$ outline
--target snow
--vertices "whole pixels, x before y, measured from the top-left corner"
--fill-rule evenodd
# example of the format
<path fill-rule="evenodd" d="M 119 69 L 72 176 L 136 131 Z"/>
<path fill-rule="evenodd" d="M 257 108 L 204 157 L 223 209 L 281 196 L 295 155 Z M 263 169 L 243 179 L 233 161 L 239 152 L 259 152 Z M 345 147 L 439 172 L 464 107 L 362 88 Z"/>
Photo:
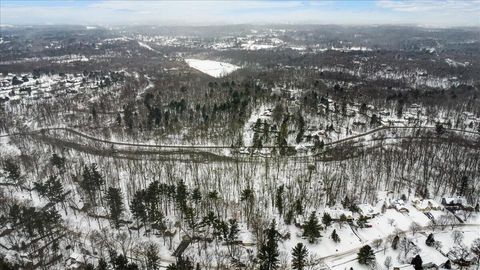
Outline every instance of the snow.
<path fill-rule="evenodd" d="M 142 42 L 138 41 L 138 43 L 140 46 L 145 48 L 151 51 L 155 51 L 156 53 L 156 50 L 155 50 L 148 45 Z"/>
<path fill-rule="evenodd" d="M 202 72 L 213 77 L 218 78 L 225 76 L 240 68 L 240 67 L 232 64 L 210 60 L 189 59 L 185 59 L 186 62 L 189 66 Z"/>
<path fill-rule="evenodd" d="M 449 66 L 456 67 L 460 66 L 465 67 L 469 65 L 469 62 L 464 62 L 466 63 L 459 62 L 449 58 L 446 58 L 445 61 Z"/>
<path fill-rule="evenodd" d="M 17 156 L 21 154 L 21 151 L 14 145 L 9 143 L 9 138 L 7 137 L 1 137 L 3 135 L 0 135 L 0 152 L 0 156 L 5 157 L 10 157 Z"/>
<path fill-rule="evenodd" d="M 275 45 L 263 44 L 258 44 L 246 43 L 241 45 L 242 47 L 243 48 L 247 50 L 256 50 L 271 49 L 276 47 Z"/>

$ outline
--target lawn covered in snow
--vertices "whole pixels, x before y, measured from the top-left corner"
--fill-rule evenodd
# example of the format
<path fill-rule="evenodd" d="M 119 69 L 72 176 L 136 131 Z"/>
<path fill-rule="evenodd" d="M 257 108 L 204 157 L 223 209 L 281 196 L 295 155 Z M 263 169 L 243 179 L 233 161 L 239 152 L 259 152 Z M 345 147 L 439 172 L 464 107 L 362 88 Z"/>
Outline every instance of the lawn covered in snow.
<path fill-rule="evenodd" d="M 223 77 L 240 68 L 240 67 L 232 64 L 210 60 L 189 59 L 185 59 L 186 63 L 191 67 L 211 76 L 217 78 Z"/>

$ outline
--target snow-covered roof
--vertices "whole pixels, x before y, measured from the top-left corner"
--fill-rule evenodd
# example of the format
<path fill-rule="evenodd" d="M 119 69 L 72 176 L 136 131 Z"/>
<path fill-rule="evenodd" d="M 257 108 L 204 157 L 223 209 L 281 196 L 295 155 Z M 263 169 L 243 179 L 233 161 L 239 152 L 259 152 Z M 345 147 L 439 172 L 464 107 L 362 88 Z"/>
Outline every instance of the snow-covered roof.
<path fill-rule="evenodd" d="M 326 208 L 325 211 L 325 213 L 328 213 L 332 218 L 333 219 L 340 219 L 340 217 L 343 213 L 347 218 L 353 218 L 353 214 L 351 211 L 338 208 L 330 209 L 332 208 Z"/>
<path fill-rule="evenodd" d="M 364 215 L 370 216 L 374 215 L 379 214 L 379 211 L 372 206 L 373 205 L 367 204 L 359 204 L 358 207 L 359 208 L 361 213 Z"/>
<path fill-rule="evenodd" d="M 456 197 L 446 197 L 442 198 L 442 203 L 451 204 L 460 204 L 464 205 L 467 204 L 465 198 L 458 196 Z"/>

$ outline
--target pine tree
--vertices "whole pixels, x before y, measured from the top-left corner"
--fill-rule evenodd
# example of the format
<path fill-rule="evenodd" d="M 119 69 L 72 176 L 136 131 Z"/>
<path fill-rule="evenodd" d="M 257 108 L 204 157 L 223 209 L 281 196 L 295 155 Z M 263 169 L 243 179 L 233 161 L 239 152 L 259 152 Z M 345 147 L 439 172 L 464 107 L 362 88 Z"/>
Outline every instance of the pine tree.
<path fill-rule="evenodd" d="M 34 183 L 34 187 L 39 193 L 42 197 L 44 197 L 48 198 L 50 202 L 55 203 L 63 202 L 65 200 L 65 196 L 62 184 L 57 178 L 56 176 L 50 176 L 48 180 L 45 183 L 37 182 Z"/>
<path fill-rule="evenodd" d="M 331 225 L 332 219 L 329 213 L 324 213 L 323 217 L 322 218 L 322 223 L 327 227 Z"/>
<path fill-rule="evenodd" d="M 399 236 L 397 235 L 393 238 L 392 245 L 392 249 L 396 250 L 398 245 L 399 240 Z"/>
<path fill-rule="evenodd" d="M 369 245 L 364 245 L 359 251 L 357 255 L 358 262 L 361 264 L 369 265 L 370 264 L 375 260 L 375 255 L 372 249 Z"/>
<path fill-rule="evenodd" d="M 187 200 L 189 193 L 187 187 L 184 182 L 183 180 L 180 180 L 176 188 L 176 201 L 179 208 L 183 213 L 187 207 Z"/>
<path fill-rule="evenodd" d="M 434 237 L 432 233 L 430 233 L 427 238 L 425 242 L 426 245 L 431 247 L 434 246 L 435 242 L 435 241 Z"/>
<path fill-rule="evenodd" d="M 144 199 L 146 208 L 147 216 L 147 220 L 152 223 L 156 221 L 157 220 L 157 216 L 159 213 L 159 209 L 158 211 L 159 205 L 159 194 L 161 193 L 161 189 L 158 181 L 153 182 L 148 185 Z M 175 192 L 175 186 L 170 187 L 172 190 L 171 195 L 174 196 Z"/>
<path fill-rule="evenodd" d="M 196 188 L 192 191 L 192 196 L 191 194 L 192 200 L 196 203 L 194 204 L 198 204 L 201 201 L 202 197 L 201 193 L 199 188 L 198 187 Z"/>
<path fill-rule="evenodd" d="M 309 242 L 310 243 L 314 243 L 317 239 L 321 237 L 320 230 L 322 229 L 321 225 L 320 225 L 317 217 L 315 211 L 313 211 L 310 216 L 308 221 L 303 226 L 303 236 L 307 238 Z"/>
<path fill-rule="evenodd" d="M 297 243 L 297 245 L 293 248 L 292 253 L 292 269 L 301 270 L 305 269 L 306 264 L 306 260 L 308 255 L 308 251 L 305 246 L 301 243 Z"/>
<path fill-rule="evenodd" d="M 11 159 L 7 159 L 4 164 L 3 170 L 7 173 L 7 176 L 10 181 L 15 183 L 20 179 L 20 175 L 21 175 L 20 169 L 16 162 L 15 162 Z"/>
<path fill-rule="evenodd" d="M 421 255 L 417 255 L 412 259 L 411 263 L 414 267 L 415 270 L 422 270 L 423 268 L 423 262 L 420 256 Z"/>
<path fill-rule="evenodd" d="M 107 202 L 108 204 L 110 217 L 113 221 L 116 227 L 119 228 L 120 224 L 120 220 L 122 213 L 124 209 L 123 206 L 123 202 L 121 190 L 117 188 L 110 187 L 108 190 L 107 195 Z"/>
<path fill-rule="evenodd" d="M 278 242 L 278 233 L 276 229 L 276 224 L 274 220 L 273 220 L 269 229 L 267 229 L 267 238 L 266 242 L 261 245 L 259 252 L 258 257 L 260 261 L 260 270 L 274 270 L 278 268 L 279 258 Z"/>
<path fill-rule="evenodd" d="M 275 205 L 277 208 L 280 215 L 284 214 L 283 213 L 283 210 L 284 206 L 283 201 L 284 185 L 281 185 L 281 186 L 277 188 L 277 190 L 275 198 Z"/>
<path fill-rule="evenodd" d="M 152 270 L 157 270 L 158 268 L 157 264 L 160 258 L 159 259 L 158 252 L 158 247 L 156 244 L 152 243 L 149 243 L 146 250 L 146 263 L 147 269 Z"/>
<path fill-rule="evenodd" d="M 100 259 L 96 268 L 96 270 L 107 270 L 108 268 L 108 264 L 105 260 L 104 258 L 100 258 Z"/>
<path fill-rule="evenodd" d="M 238 239 L 238 233 L 240 232 L 238 224 L 236 220 L 237 219 L 230 219 L 229 222 L 229 229 L 227 237 L 227 243 L 231 244 Z"/>
<path fill-rule="evenodd" d="M 63 171 L 65 167 L 65 163 L 66 159 L 63 157 L 61 157 L 54 153 L 50 159 L 50 163 L 54 166 L 58 168 L 61 171 Z"/>
<path fill-rule="evenodd" d="M 288 116 L 284 118 L 281 125 L 280 130 L 277 137 L 277 144 L 280 150 L 280 154 L 281 156 L 285 156 L 287 152 L 287 148 L 288 146 L 287 142 L 288 130 Z"/>
<path fill-rule="evenodd" d="M 365 227 L 367 223 L 368 219 L 366 216 L 360 215 L 359 220 L 358 218 L 357 223 L 358 227 L 362 228 L 366 228 Z"/>
<path fill-rule="evenodd" d="M 81 187 L 86 191 L 89 196 L 91 201 L 95 203 L 96 201 L 96 195 L 97 191 L 99 191 L 104 182 L 102 175 L 98 172 L 97 167 L 95 163 L 94 163 L 89 167 L 85 165 L 84 167 L 83 176 L 83 180 L 80 184 Z"/>
<path fill-rule="evenodd" d="M 133 216 L 137 221 L 137 226 L 139 222 L 145 223 L 147 220 L 147 216 L 146 207 L 144 199 L 146 197 L 146 193 L 145 190 L 140 190 L 136 191 L 130 203 L 130 210 Z"/>
<path fill-rule="evenodd" d="M 331 237 L 334 242 L 339 243 L 340 241 L 340 239 L 335 229 L 334 229 L 331 235 Z"/>
<path fill-rule="evenodd" d="M 300 111 L 298 113 L 297 122 L 298 130 L 299 130 L 296 137 L 296 142 L 297 144 L 301 142 L 304 135 L 305 130 L 305 121 Z"/>

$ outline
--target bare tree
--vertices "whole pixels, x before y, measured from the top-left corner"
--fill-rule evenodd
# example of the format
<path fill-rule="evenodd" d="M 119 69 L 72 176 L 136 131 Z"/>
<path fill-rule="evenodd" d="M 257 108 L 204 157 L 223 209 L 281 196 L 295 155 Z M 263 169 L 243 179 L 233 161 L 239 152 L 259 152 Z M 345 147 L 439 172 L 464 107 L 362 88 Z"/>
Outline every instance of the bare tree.
<path fill-rule="evenodd" d="M 462 245 L 464 237 L 464 236 L 463 232 L 456 230 L 452 232 L 452 238 L 455 244 L 458 245 Z"/>
<path fill-rule="evenodd" d="M 410 226 L 409 228 L 413 235 L 414 235 L 421 229 L 420 225 L 416 222 L 413 222 Z"/>
<path fill-rule="evenodd" d="M 391 256 L 388 256 L 385 258 L 384 265 L 385 266 L 387 270 L 390 269 L 391 265 L 392 267 L 392 260 Z"/>

